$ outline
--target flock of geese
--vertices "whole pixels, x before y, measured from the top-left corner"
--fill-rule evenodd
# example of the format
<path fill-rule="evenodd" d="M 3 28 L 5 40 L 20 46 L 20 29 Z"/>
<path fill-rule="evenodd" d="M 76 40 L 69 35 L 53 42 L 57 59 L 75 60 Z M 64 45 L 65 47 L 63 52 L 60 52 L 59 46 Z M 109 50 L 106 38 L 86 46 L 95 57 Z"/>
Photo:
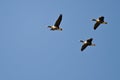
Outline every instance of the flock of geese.
<path fill-rule="evenodd" d="M 51 29 L 49 30 L 55 31 L 53 30 L 58 30 L 62 31 L 62 27 L 61 29 L 60 24 L 62 20 L 62 15 L 61 13 L 53 26 L 49 26 L 47 27 Z M 96 22 L 94 25 L 94 30 L 96 30 L 99 26 L 101 24 L 106 24 L 108 23 L 104 21 L 104 16 L 101 16 L 97 19 L 93 19 L 91 20 Z M 83 43 L 82 48 L 81 46 L 81 51 L 82 51 L 88 46 L 94 46 L 96 45 L 92 43 L 93 38 L 90 38 L 84 41 L 82 40 L 79 41 Z"/>

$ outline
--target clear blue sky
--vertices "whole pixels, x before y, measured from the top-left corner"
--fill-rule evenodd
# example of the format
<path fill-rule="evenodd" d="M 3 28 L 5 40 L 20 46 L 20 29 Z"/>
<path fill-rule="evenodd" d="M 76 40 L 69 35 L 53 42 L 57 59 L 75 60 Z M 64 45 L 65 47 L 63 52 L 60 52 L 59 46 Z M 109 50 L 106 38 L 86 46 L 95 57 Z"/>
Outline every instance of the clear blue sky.
<path fill-rule="evenodd" d="M 84 0 L 0 0 L 0 80 L 120 80 L 120 42 L 119 44 L 120 38 L 120 24 L 119 26 L 120 20 L 120 1 L 118 0 L 90 0 L 92 1 Z M 61 27 L 63 28 L 63 31 L 51 31 L 46 27 L 49 25 L 53 25 L 56 19 L 58 18 L 59 14 L 63 14 L 63 19 L 61 23 Z M 97 18 L 100 16 L 105 16 L 105 20 L 109 23 L 106 25 L 101 25 L 95 32 L 93 29 L 94 22 L 91 21 L 92 18 Z M 80 50 L 81 45 L 83 44 L 78 41 L 81 39 L 85 40 L 92 37 L 94 39 L 93 42 L 97 45 L 94 47 L 87 47 L 82 53 Z"/>

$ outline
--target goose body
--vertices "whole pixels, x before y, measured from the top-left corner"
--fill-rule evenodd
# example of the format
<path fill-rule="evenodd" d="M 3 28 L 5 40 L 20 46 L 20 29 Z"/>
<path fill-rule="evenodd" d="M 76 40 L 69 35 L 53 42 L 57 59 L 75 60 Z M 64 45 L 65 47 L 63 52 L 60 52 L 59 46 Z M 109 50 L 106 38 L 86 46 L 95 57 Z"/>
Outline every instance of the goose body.
<path fill-rule="evenodd" d="M 106 24 L 108 23 L 104 21 L 104 16 L 102 16 L 97 19 L 92 19 L 92 21 L 96 21 L 96 23 L 94 25 L 94 30 L 96 30 L 100 24 Z"/>
<path fill-rule="evenodd" d="M 89 38 L 91 39 L 87 39 L 86 41 L 81 40 L 79 41 L 83 43 L 83 44 L 81 48 L 81 52 L 82 51 L 88 46 L 95 46 L 95 44 L 92 44 L 92 42 L 93 38 Z"/>
<path fill-rule="evenodd" d="M 49 26 L 47 27 L 51 29 L 49 30 L 54 30 L 52 31 L 57 30 L 63 31 L 62 30 L 62 28 L 60 28 L 60 24 L 62 20 L 62 14 L 60 14 L 60 15 L 53 26 Z"/>

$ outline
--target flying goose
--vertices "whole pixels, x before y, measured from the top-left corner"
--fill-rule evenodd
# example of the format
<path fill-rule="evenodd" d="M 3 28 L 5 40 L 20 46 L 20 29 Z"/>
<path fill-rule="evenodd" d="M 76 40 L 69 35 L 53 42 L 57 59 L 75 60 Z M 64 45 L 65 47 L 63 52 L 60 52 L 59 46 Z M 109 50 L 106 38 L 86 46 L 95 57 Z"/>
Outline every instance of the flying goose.
<path fill-rule="evenodd" d="M 102 24 L 107 24 L 107 22 L 104 22 L 104 16 L 102 16 L 97 19 L 92 19 L 92 21 L 96 21 L 96 23 L 94 25 L 94 30 L 96 30 L 99 25 Z"/>
<path fill-rule="evenodd" d="M 60 24 L 62 20 L 62 15 L 61 13 L 53 26 L 49 26 L 47 27 L 51 29 L 49 30 L 54 30 L 52 31 L 57 30 L 63 31 L 62 30 L 62 28 L 60 28 Z"/>
<path fill-rule="evenodd" d="M 95 46 L 95 44 L 92 44 L 92 42 L 93 38 L 89 38 L 91 39 L 87 39 L 86 41 L 81 40 L 79 41 L 83 43 L 83 44 L 81 48 L 81 52 L 82 51 L 88 46 Z"/>

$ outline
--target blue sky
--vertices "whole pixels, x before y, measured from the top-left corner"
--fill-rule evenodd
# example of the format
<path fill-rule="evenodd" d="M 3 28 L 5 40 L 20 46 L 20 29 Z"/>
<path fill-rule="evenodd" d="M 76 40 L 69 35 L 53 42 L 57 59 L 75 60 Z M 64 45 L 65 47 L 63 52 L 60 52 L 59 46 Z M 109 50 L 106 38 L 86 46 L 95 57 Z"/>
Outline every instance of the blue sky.
<path fill-rule="evenodd" d="M 101 1 L 93 0 L 90 1 L 86 0 L 29 0 L 1 0 L 0 3 L 0 80 L 120 80 L 120 49 L 119 45 L 120 37 L 119 38 L 120 31 L 120 27 L 119 23 L 120 13 L 119 6 L 120 0 L 99 0 Z M 58 18 L 59 14 L 63 14 L 63 19 L 60 26 L 63 28 L 63 31 L 50 31 L 46 26 L 53 25 L 56 19 Z M 92 18 L 97 18 L 100 16 L 105 16 L 105 20 L 109 23 L 106 25 L 101 25 L 98 29 L 94 31 L 93 28 L 94 22 L 91 21 Z M 94 39 L 93 42 L 97 45 L 94 47 L 87 47 L 82 53 L 80 50 L 81 45 L 83 44 L 78 41 L 81 39 L 85 40 L 92 37 Z"/>

